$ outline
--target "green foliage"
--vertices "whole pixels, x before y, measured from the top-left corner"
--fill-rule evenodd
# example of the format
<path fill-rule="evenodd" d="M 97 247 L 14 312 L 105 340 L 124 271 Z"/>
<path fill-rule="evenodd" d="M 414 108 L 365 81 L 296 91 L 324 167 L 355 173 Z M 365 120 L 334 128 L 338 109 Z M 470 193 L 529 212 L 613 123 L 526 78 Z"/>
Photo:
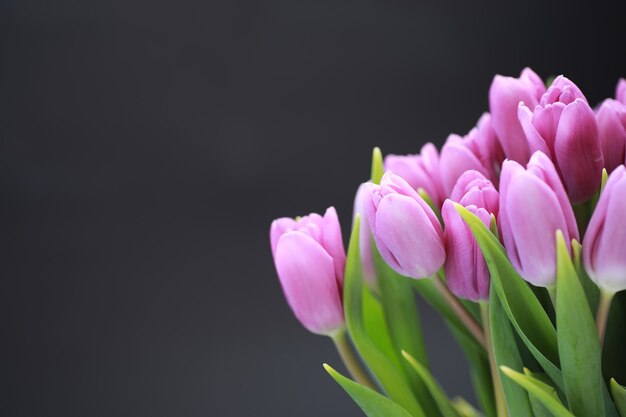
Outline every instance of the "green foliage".
<path fill-rule="evenodd" d="M 345 377 L 326 364 L 324 364 L 324 368 L 349 395 L 355 401 L 368 417 L 411 417 L 411 414 L 390 399 L 369 388 L 363 386 Z"/>

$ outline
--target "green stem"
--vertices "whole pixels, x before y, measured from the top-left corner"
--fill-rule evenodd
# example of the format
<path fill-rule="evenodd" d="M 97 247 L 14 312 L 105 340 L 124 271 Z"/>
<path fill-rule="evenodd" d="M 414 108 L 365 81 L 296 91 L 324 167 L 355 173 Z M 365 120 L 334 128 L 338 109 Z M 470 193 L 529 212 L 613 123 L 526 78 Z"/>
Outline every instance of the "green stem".
<path fill-rule="evenodd" d="M 614 295 L 614 293 L 603 291 L 601 291 L 600 299 L 596 316 L 596 323 L 598 331 L 600 342 L 600 346 L 602 349 L 609 314 L 612 300 Z"/>
<path fill-rule="evenodd" d="M 342 330 L 338 333 L 331 337 L 340 356 L 346 368 L 355 381 L 362 385 L 377 391 L 377 387 L 363 368 L 349 342 L 345 330 Z"/>
<path fill-rule="evenodd" d="M 436 276 L 431 279 L 433 279 L 435 286 L 439 292 L 444 298 L 459 318 L 465 325 L 469 331 L 479 344 L 481 346 L 486 349 L 485 338 L 481 327 L 474 318 L 463 306 L 459 301 L 449 290 L 446 284 Z"/>
<path fill-rule="evenodd" d="M 489 360 L 496 404 L 496 412 L 498 417 L 507 417 L 508 413 L 501 380 L 493 349 L 490 325 L 488 304 L 481 301 L 480 306 L 481 314 L 485 336 Z"/>

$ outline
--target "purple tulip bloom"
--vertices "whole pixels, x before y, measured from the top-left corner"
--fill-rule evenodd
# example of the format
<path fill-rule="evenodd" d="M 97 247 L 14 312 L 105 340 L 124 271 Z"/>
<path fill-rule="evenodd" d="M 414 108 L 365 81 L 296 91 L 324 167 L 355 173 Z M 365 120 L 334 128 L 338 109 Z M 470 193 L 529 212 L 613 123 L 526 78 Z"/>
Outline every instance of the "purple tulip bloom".
<path fill-rule="evenodd" d="M 532 109 L 539 104 L 539 100 L 546 89 L 544 83 L 538 75 L 529 68 L 525 68 L 521 73 L 519 78 L 496 75 L 492 82 L 489 93 L 489 103 L 494 129 L 497 137 L 507 158 L 525 164 L 528 160 L 531 153 L 523 130 L 518 118 L 518 104 L 523 102 Z"/>
<path fill-rule="evenodd" d="M 598 134 L 601 144 L 604 161 L 604 166 L 608 172 L 612 172 L 615 168 L 624 163 L 625 159 L 626 141 L 626 105 L 617 100 L 607 99 L 600 105 L 596 113 L 596 117 L 598 128 Z"/>
<path fill-rule="evenodd" d="M 568 245 L 572 238 L 579 240 L 579 234 L 573 211 L 562 183 L 551 160 L 544 154 L 538 151 L 532 156 L 526 169 L 514 161 L 504 161 L 500 183 L 500 208 L 499 222 L 501 234 L 508 255 L 513 265 L 524 279 L 537 286 L 547 287 L 554 284 L 556 275 L 556 231 L 561 230 Z"/>
<path fill-rule="evenodd" d="M 492 126 L 491 117 L 487 112 L 480 119 L 477 125 L 464 137 L 454 134 L 449 136 L 442 148 L 440 159 L 441 180 L 446 194 L 449 197 L 457 180 L 465 171 L 474 170 L 481 172 L 484 176 L 493 182 L 497 181 L 500 165 L 505 158 Z"/>
<path fill-rule="evenodd" d="M 552 159 L 572 202 L 579 203 L 589 200 L 600 187 L 603 158 L 595 116 L 582 93 L 576 85 L 563 76 L 559 76 L 542 97 L 539 105 L 533 107 L 520 102 L 518 116 L 532 152 L 541 151 Z"/>
<path fill-rule="evenodd" d="M 585 267 L 591 279 L 602 289 L 610 293 L 614 293 L 626 289 L 626 168 L 622 165 L 615 169 L 609 177 L 590 221 L 583 243 L 583 256 Z"/>
<path fill-rule="evenodd" d="M 401 177 L 415 190 L 423 189 L 438 208 L 443 202 L 445 195 L 440 178 L 440 168 L 439 155 L 435 146 L 431 143 L 427 143 L 421 149 L 420 154 L 414 155 L 387 155 L 384 162 L 385 170 L 390 171 Z"/>
<path fill-rule="evenodd" d="M 484 258 L 473 234 L 468 226 L 455 209 L 453 201 L 458 202 L 474 214 L 489 228 L 491 221 L 491 214 L 498 215 L 498 193 L 490 181 L 477 171 L 467 171 L 459 179 L 449 200 L 444 201 L 442 215 L 445 226 L 444 234 L 446 249 L 446 256 L 445 268 L 447 285 L 452 293 L 459 297 L 475 301 L 486 301 L 489 297 L 490 274 Z"/>
<path fill-rule="evenodd" d="M 383 176 L 380 185 L 366 184 L 367 197 L 364 209 L 365 215 L 373 233 L 375 242 L 382 257 L 394 270 L 403 275 L 417 279 L 429 277 L 436 273 L 441 267 L 445 260 L 445 254 L 442 228 L 435 214 L 430 207 L 416 191 L 402 178 L 388 171 Z"/>
<path fill-rule="evenodd" d="M 343 280 L 346 257 L 337 214 L 334 208 L 330 206 L 323 217 L 317 214 L 311 214 L 298 220 L 287 218 L 277 219 L 272 223 L 270 233 L 271 246 L 275 264 L 282 287 L 287 300 L 294 313 L 303 326 L 313 333 L 332 336 L 344 327 L 344 317 L 342 301 Z"/>

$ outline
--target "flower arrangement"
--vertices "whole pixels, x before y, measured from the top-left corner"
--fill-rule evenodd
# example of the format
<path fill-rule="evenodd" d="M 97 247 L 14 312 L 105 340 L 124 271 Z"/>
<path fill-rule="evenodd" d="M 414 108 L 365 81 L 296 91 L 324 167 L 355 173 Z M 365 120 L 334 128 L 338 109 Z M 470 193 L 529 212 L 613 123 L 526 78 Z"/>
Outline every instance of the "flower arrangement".
<path fill-rule="evenodd" d="M 424 145 L 418 155 L 388 155 L 384 159 L 378 147 L 373 152 L 371 180 L 359 186 L 356 196 L 352 231 L 346 256 L 337 214 L 331 206 L 323 216 L 312 214 L 297 219 L 281 218 L 271 224 L 270 239 L 275 266 L 287 300 L 298 320 L 311 332 L 331 337 L 352 379 L 343 376 L 328 365 L 323 366 L 368 416 L 416 417 L 535 416 L 626 417 L 626 388 L 617 382 L 626 383 L 626 299 L 618 293 L 626 288 L 626 80 L 619 80 L 615 99 L 606 99 L 594 111 L 577 85 L 560 75 L 547 85 L 528 67 L 516 78 L 496 75 L 489 90 L 489 110 L 466 136 L 450 135 L 439 153 L 433 144 Z M 462 399 L 449 399 L 430 372 L 416 302 L 427 301 L 441 314 L 466 355 L 481 412 Z"/>

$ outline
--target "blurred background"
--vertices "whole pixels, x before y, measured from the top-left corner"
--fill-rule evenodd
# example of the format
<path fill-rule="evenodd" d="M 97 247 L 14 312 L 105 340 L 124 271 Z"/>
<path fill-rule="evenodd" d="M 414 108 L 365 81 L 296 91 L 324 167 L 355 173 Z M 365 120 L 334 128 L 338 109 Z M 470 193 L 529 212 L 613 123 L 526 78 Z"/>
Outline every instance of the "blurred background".
<path fill-rule="evenodd" d="M 416 153 L 426 140 L 441 144 L 450 132 L 465 134 L 488 107 L 487 93 L 493 74 L 517 75 L 527 65 L 545 78 L 563 73 L 576 82 L 593 104 L 613 94 L 618 77 L 626 76 L 624 18 L 615 5 L 538 2 L 433 2 L 388 0 L 172 1 L 0 1 L 0 6 L 0 104 L 2 249 L 0 303 L 0 415 L 13 416 L 360 416 L 359 410 L 321 367 L 323 361 L 343 369 L 329 339 L 308 334 L 296 321 L 283 298 L 269 251 L 268 232 L 272 218 L 318 212 L 334 204 L 346 231 L 350 223 L 353 195 L 359 183 L 368 177 L 371 148 L 379 144 L 386 153 Z M 423 305 L 423 320 L 434 371 L 449 395 L 462 395 L 474 401 L 463 356 L 439 318 Z"/>

